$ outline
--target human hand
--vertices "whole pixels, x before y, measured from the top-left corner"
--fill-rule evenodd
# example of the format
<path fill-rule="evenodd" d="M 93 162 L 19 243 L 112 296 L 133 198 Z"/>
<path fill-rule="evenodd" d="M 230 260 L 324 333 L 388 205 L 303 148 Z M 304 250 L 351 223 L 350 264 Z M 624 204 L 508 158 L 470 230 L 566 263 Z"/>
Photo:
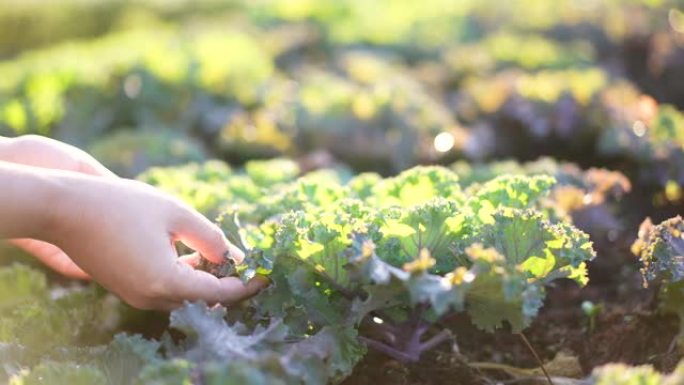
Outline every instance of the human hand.
<path fill-rule="evenodd" d="M 249 297 L 266 285 L 265 280 L 257 279 L 244 284 L 236 277 L 218 278 L 206 272 L 194 269 L 192 265 L 198 261 L 196 257 L 178 258 L 174 245 L 174 241 L 180 241 L 213 263 L 223 263 L 227 255 L 239 263 L 245 255 L 226 240 L 221 230 L 207 219 L 178 200 L 140 182 L 115 178 L 97 178 L 70 173 L 57 172 L 58 198 L 45 231 L 39 238 L 63 251 L 92 278 L 133 306 L 145 309 L 170 309 L 180 306 L 184 300 L 203 300 L 209 303 L 232 303 Z"/>
<path fill-rule="evenodd" d="M 61 170 L 111 178 L 115 179 L 116 175 L 84 151 L 53 139 L 35 135 L 26 135 L 10 139 L 4 139 L 0 148 L 0 160 L 14 163 L 43 168 Z M 55 271 L 72 278 L 83 279 L 89 279 L 88 275 L 74 263 L 64 251 L 54 245 L 34 239 L 10 239 L 10 243 L 33 255 Z"/>
<path fill-rule="evenodd" d="M 8 162 L 49 169 L 54 169 L 86 174 L 95 176 L 116 177 L 116 175 L 87 153 L 75 147 L 59 141 L 38 135 L 27 135 L 9 139 L 5 138 L 3 144 L 0 148 L 0 160 Z"/>
<path fill-rule="evenodd" d="M 173 308 L 186 299 L 203 299 L 208 302 L 229 302 L 249 296 L 265 285 L 265 281 L 252 281 L 245 286 L 235 278 L 217 279 L 210 274 L 192 269 L 199 261 L 198 254 L 178 258 L 172 242 L 180 240 L 201 253 L 203 257 L 217 263 L 222 261 L 224 251 L 229 249 L 233 259 L 240 263 L 244 256 L 239 250 L 226 241 L 221 230 L 198 213 L 176 200 L 138 182 L 122 180 L 86 153 L 72 146 L 44 137 L 30 135 L 12 139 L 0 138 L 0 160 L 42 168 L 68 171 L 58 179 L 75 179 L 68 193 L 61 194 L 55 207 L 66 208 L 55 215 L 55 232 L 39 239 L 14 239 L 10 241 L 32 254 L 57 271 L 74 278 L 93 278 L 134 306 L 146 308 Z M 128 194 L 136 190 L 148 200 L 160 200 L 153 207 L 164 207 L 163 213 L 148 210 L 148 205 L 135 202 Z M 84 186 L 99 186 L 100 194 L 88 194 L 90 205 L 82 205 L 80 193 L 89 190 Z M 121 220 L 119 230 L 108 220 L 107 211 Z M 112 196 L 105 186 L 112 183 L 120 193 Z M 88 225 L 73 215 L 88 212 Z M 107 233 L 109 237 L 91 237 L 91 233 L 102 234 Z M 105 178 L 79 177 L 78 173 Z M 129 210 L 117 211 L 119 205 L 127 206 Z M 117 252 L 121 252 L 127 257 L 116 259 Z M 144 219 L 138 220 L 140 213 L 145 213 Z M 157 267 L 162 274 L 152 274 Z M 155 222 L 154 226 L 143 225 L 151 221 Z M 82 231 L 73 227 L 83 224 Z M 63 238 L 60 229 L 68 232 Z M 97 251 L 98 245 L 107 251 Z M 163 214 L 154 221 L 157 214 Z M 112 203 L 109 198 L 116 198 Z"/>

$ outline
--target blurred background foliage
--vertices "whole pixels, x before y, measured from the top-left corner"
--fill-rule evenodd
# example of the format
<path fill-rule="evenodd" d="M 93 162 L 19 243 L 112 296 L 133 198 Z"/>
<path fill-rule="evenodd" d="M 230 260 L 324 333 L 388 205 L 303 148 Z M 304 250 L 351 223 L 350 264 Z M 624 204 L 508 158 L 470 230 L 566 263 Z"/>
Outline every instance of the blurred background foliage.
<path fill-rule="evenodd" d="M 684 183 L 684 115 L 684 16 L 682 0 L 520 0 L 504 2 L 474 0 L 366 1 L 261 0 L 257 1 L 66 0 L 61 2 L 4 0 L 0 12 L 0 133 L 11 136 L 32 133 L 51 136 L 89 150 L 119 174 L 132 177 L 152 166 L 166 166 L 218 157 L 238 166 L 252 159 L 288 156 L 306 163 L 305 169 L 344 163 L 356 171 L 375 171 L 389 175 L 416 164 L 515 158 L 529 161 L 545 155 L 589 166 L 616 167 L 667 203 L 678 197 L 670 191 Z"/>

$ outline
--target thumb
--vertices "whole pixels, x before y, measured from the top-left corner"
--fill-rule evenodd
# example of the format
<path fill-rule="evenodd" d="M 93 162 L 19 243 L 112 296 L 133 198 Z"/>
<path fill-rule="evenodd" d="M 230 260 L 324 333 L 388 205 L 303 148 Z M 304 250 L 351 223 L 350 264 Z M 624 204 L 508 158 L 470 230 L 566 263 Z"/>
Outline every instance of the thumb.
<path fill-rule="evenodd" d="M 77 172 L 95 176 L 112 177 L 117 177 L 117 175 L 100 163 L 89 154 L 83 153 L 82 157 L 77 160 Z"/>
<path fill-rule="evenodd" d="M 202 300 L 210 304 L 222 303 L 223 304 L 232 304 L 248 298 L 256 294 L 270 283 L 269 279 L 259 276 L 256 277 L 244 284 L 240 279 L 233 277 L 218 278 L 206 272 L 194 269 L 190 266 L 182 262 L 176 264 L 173 279 L 174 285 L 169 294 L 175 302 Z"/>
<path fill-rule="evenodd" d="M 179 240 L 187 246 L 200 253 L 203 257 L 212 262 L 218 264 L 224 263 L 228 257 L 237 263 L 241 263 L 244 259 L 244 253 L 237 247 L 231 244 L 226 238 L 222 230 L 202 215 L 190 208 L 186 208 L 179 221 L 175 223 L 171 232 L 175 240 Z"/>

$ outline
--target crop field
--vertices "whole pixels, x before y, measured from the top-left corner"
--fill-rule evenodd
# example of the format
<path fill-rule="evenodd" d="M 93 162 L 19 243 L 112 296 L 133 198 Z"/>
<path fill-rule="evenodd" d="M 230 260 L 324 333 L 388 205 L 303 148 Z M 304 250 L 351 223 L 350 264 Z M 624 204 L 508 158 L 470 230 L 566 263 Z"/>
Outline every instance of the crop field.
<path fill-rule="evenodd" d="M 246 257 L 243 264 L 200 262 L 196 267 L 220 277 L 266 278 L 270 285 L 244 302 L 222 306 L 190 301 L 170 312 L 136 309 L 96 283 L 65 278 L 8 243 L 0 243 L 0 384 L 21 385 L 297 385 L 472 385 L 517 384 L 594 385 L 684 384 L 684 213 L 684 3 L 680 0 L 344 0 L 174 1 L 68 0 L 61 2 L 7 0 L 0 3 L 0 137 L 42 135 L 82 148 L 119 176 L 145 182 L 183 201 L 217 224 Z M 193 252 L 178 244 L 179 256 Z"/>

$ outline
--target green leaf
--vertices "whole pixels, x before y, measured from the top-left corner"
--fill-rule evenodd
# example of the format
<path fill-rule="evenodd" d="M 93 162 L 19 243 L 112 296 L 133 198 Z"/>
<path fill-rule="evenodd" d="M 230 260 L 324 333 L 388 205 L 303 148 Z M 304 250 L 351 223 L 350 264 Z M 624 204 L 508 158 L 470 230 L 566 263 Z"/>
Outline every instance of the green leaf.
<path fill-rule="evenodd" d="M 508 268 L 506 258 L 494 248 L 485 248 L 479 244 L 475 244 L 465 250 L 472 263 L 473 281 L 466 295 L 466 308 L 474 324 L 483 330 L 492 331 L 501 326 L 505 320 L 510 324 L 513 330 L 522 330 L 527 324 L 531 318 L 535 316 L 543 298 L 543 290 L 531 289 L 533 286 L 527 284 L 527 275 L 517 269 Z"/>
<path fill-rule="evenodd" d="M 521 209 L 530 208 L 538 201 L 540 197 L 546 196 L 556 182 L 554 178 L 544 175 L 531 176 L 515 175 L 501 175 L 477 188 L 473 196 L 468 199 L 467 203 L 480 220 L 485 223 L 491 223 L 494 210 L 504 207 Z"/>
<path fill-rule="evenodd" d="M 34 298 L 33 301 L 20 304 L 0 313 L 0 341 L 18 343 L 27 348 L 32 354 L 40 355 L 60 346 L 82 343 L 88 343 L 92 344 L 103 343 L 110 338 L 115 328 L 119 325 L 121 306 L 119 301 L 93 286 L 88 287 L 69 289 L 55 289 L 50 295 L 58 298 L 52 299 L 45 294 L 46 298 Z"/>
<path fill-rule="evenodd" d="M 147 340 L 138 335 L 117 334 L 112 342 L 104 348 L 94 353 L 93 364 L 104 374 L 107 381 L 107 385 L 126 385 L 133 384 L 138 377 L 142 369 L 147 365 L 159 363 L 161 358 L 158 352 L 160 345 L 158 342 Z"/>
<path fill-rule="evenodd" d="M 422 249 L 427 249 L 437 262 L 434 271 L 438 273 L 444 273 L 453 269 L 458 263 L 457 259 L 452 250 L 453 244 L 458 240 L 467 236 L 470 229 L 464 214 L 459 211 L 458 204 L 454 201 L 437 198 L 399 212 L 395 210 L 384 210 L 382 224 L 379 230 L 383 238 L 378 245 L 378 253 L 380 257 L 394 265 L 398 266 L 417 258 Z"/>
<path fill-rule="evenodd" d="M 370 313 L 376 310 L 383 309 L 389 309 L 406 303 L 406 295 L 404 285 L 392 284 L 390 285 L 366 285 L 362 287 L 366 294 L 365 298 L 357 297 L 353 300 L 350 310 L 354 324 L 358 324 Z"/>
<path fill-rule="evenodd" d="M 191 363 L 182 359 L 172 359 L 155 364 L 146 366 L 142 369 L 135 383 L 137 385 L 192 385 L 191 371 L 192 367 Z"/>
<path fill-rule="evenodd" d="M 373 174 L 362 175 L 343 185 L 338 175 L 332 172 L 315 172 L 271 191 L 264 185 L 260 196 L 250 203 L 255 211 L 241 216 L 248 223 L 240 225 L 231 211 L 223 219 L 223 226 L 246 252 L 249 260 L 235 272 L 247 280 L 260 272 L 269 275 L 272 285 L 227 316 L 206 309 L 174 313 L 173 324 L 187 333 L 188 355 L 198 354 L 210 361 L 248 354 L 243 360 L 267 360 L 265 352 L 280 349 L 280 342 L 256 341 L 254 346 L 242 346 L 252 336 L 242 333 L 277 319 L 291 338 L 314 335 L 327 327 L 342 324 L 357 325 L 374 311 L 399 315 L 396 321 L 410 316 L 411 309 L 428 309 L 424 318 L 466 310 L 480 328 L 492 330 L 507 323 L 519 331 L 530 323 L 543 303 L 545 284 L 556 278 L 568 277 L 582 283 L 586 282 L 586 261 L 594 256 L 588 236 L 564 221 L 566 217 L 534 210 L 547 207 L 546 194 L 556 181 L 548 176 L 504 176 L 462 191 L 455 173 L 442 167 L 417 167 L 392 178 L 383 179 Z M 226 380 L 269 381 L 269 377 L 251 369 L 207 365 L 207 376 Z M 225 345 L 241 348 L 239 352 L 224 352 Z M 221 339 L 235 341 L 216 345 Z M 318 378 L 312 371 L 306 375 Z"/>
<path fill-rule="evenodd" d="M 0 383 L 8 383 L 9 379 L 11 376 L 20 372 L 22 367 L 26 366 L 30 361 L 26 351 L 22 346 L 16 344 L 0 343 Z"/>
<path fill-rule="evenodd" d="M 455 283 L 444 277 L 426 273 L 423 273 L 417 276 L 413 276 L 408 280 L 406 285 L 410 294 L 412 304 L 428 303 L 432 306 L 432 310 L 439 316 L 445 313 L 449 310 L 462 310 L 468 285 L 461 283 Z"/>
<path fill-rule="evenodd" d="M 337 325 L 324 328 L 314 335 L 300 342 L 286 347 L 280 361 L 287 373 L 296 378 L 303 379 L 303 383 L 336 383 L 350 375 L 355 365 L 366 354 L 366 349 L 358 342 L 356 330 L 350 327 Z"/>
<path fill-rule="evenodd" d="M 372 311 L 398 305 L 400 301 L 408 299 L 410 304 L 414 305 L 426 303 L 431 305 L 434 311 L 440 315 L 451 309 L 460 309 L 463 305 L 464 298 L 468 282 L 455 280 L 437 275 L 430 274 L 423 270 L 414 274 L 397 268 L 384 261 L 375 254 L 375 248 L 373 244 L 362 236 L 356 235 L 354 242 L 354 255 L 350 269 L 355 280 L 366 283 L 362 288 L 366 293 L 365 298 L 356 298 L 352 305 L 352 313 L 357 323 L 367 314 Z"/>
<path fill-rule="evenodd" d="M 369 203 L 382 207 L 397 206 L 408 207 L 423 203 L 439 197 L 461 201 L 463 196 L 458 181 L 458 176 L 446 168 L 435 166 L 419 166 L 403 172 L 396 177 L 383 180 L 378 183 L 373 191 L 373 195 L 368 198 Z"/>
<path fill-rule="evenodd" d="M 502 326 L 503 321 L 507 321 L 511 326 L 514 331 L 519 331 L 525 328 L 529 322 L 529 317 L 526 317 L 522 310 L 523 305 L 523 301 L 522 297 L 508 297 L 505 292 L 504 285 L 504 279 L 495 273 L 478 275 L 467 294 L 466 298 L 468 314 L 470 315 L 473 322 L 478 328 L 491 332 Z"/>
<path fill-rule="evenodd" d="M 665 380 L 662 375 L 651 366 L 647 365 L 631 367 L 625 364 L 619 363 L 613 363 L 597 368 L 593 371 L 591 377 L 593 385 L 650 385 L 677 384 L 678 382 Z M 681 380 L 681 374 L 672 374 L 668 380 L 678 378 Z"/>
<path fill-rule="evenodd" d="M 277 321 L 272 322 L 270 326 L 264 329 L 257 330 L 250 335 L 241 335 L 236 328 L 227 324 L 224 318 L 226 312 L 225 308 L 220 307 L 209 309 L 204 303 L 187 303 L 185 306 L 171 313 L 170 326 L 183 332 L 190 338 L 190 346 L 185 355 L 194 362 L 201 362 L 205 360 L 225 360 L 230 361 L 240 359 L 254 359 L 260 349 L 265 349 L 271 341 L 285 338 L 287 330 L 281 322 Z"/>
<path fill-rule="evenodd" d="M 553 270 L 566 269 L 568 275 L 575 276 L 579 283 L 584 282 L 584 277 L 576 276 L 576 269 L 581 269 L 582 262 L 593 258 L 594 254 L 588 235 L 569 225 L 563 224 L 552 224 L 537 212 L 528 210 L 502 209 L 493 214 L 494 223 L 485 225 L 482 229 L 485 246 L 492 246 L 503 255 L 509 267 L 520 268 L 534 278 L 547 278 Z M 554 274 L 552 278 L 557 278 L 558 274 Z"/>
<path fill-rule="evenodd" d="M 19 264 L 13 264 L 12 266 L 0 268 L 0 314 L 15 306 L 21 303 L 36 301 L 41 301 L 48 298 L 48 292 L 46 279 L 44 274 L 27 266 Z"/>
<path fill-rule="evenodd" d="M 684 280 L 684 220 L 678 216 L 667 220 L 656 226 L 648 219 L 643 222 L 639 230 L 638 238 L 632 246 L 632 251 L 640 258 L 644 265 L 642 272 L 647 282 L 663 279 L 667 283 L 672 283 Z"/>
<path fill-rule="evenodd" d="M 109 385 L 103 373 L 99 371 L 96 367 L 87 365 L 80 365 L 72 363 L 50 362 L 45 362 L 35 367 L 27 373 L 14 378 L 10 381 L 10 385 Z"/>
<path fill-rule="evenodd" d="M 300 171 L 297 163 L 291 160 L 283 158 L 276 159 L 253 161 L 246 162 L 245 169 L 246 173 L 254 182 L 260 186 L 267 187 L 276 184 L 291 181 L 298 175 Z"/>
<path fill-rule="evenodd" d="M 680 321 L 680 332 L 678 338 L 680 347 L 684 347 L 684 220 L 678 216 L 662 222 L 656 226 L 648 218 L 641 224 L 637 239 L 632 246 L 632 250 L 640 259 L 643 265 L 641 271 L 646 285 L 653 284 L 659 284 L 659 291 L 660 307 L 663 312 L 678 314 Z"/>
<path fill-rule="evenodd" d="M 341 289 L 331 285 L 323 279 L 318 271 L 298 265 L 293 270 L 287 277 L 291 292 L 300 306 L 307 309 L 306 314 L 309 322 L 321 325 L 334 325 L 344 322 L 344 310 L 339 307 L 336 302 L 334 297 L 335 289 Z"/>
<path fill-rule="evenodd" d="M 350 243 L 348 238 L 352 228 L 350 223 L 335 215 L 317 214 L 307 214 L 301 211 L 285 215 L 276 234 L 276 247 L 280 254 L 293 256 L 299 258 L 302 263 L 306 264 L 338 284 L 345 286 L 348 282 L 346 267 L 347 259 L 343 252 Z"/>
<path fill-rule="evenodd" d="M 236 384 L 267 384 L 276 383 L 289 384 L 337 382 L 350 374 L 353 367 L 366 351 L 356 339 L 356 331 L 352 328 L 341 325 L 323 328 L 313 335 L 293 336 L 282 322 L 277 321 L 272 323 L 267 327 L 258 327 L 250 332 L 241 325 L 230 325 L 224 320 L 225 308 L 208 309 L 204 304 L 190 303 L 172 313 L 171 326 L 188 334 L 186 357 L 192 361 L 203 365 L 203 374 L 207 379 L 207 383 Z"/>
<path fill-rule="evenodd" d="M 373 191 L 376 185 L 382 181 L 382 177 L 378 174 L 374 173 L 363 173 L 356 176 L 349 181 L 348 185 L 355 197 L 362 200 L 367 200 L 372 197 Z"/>

